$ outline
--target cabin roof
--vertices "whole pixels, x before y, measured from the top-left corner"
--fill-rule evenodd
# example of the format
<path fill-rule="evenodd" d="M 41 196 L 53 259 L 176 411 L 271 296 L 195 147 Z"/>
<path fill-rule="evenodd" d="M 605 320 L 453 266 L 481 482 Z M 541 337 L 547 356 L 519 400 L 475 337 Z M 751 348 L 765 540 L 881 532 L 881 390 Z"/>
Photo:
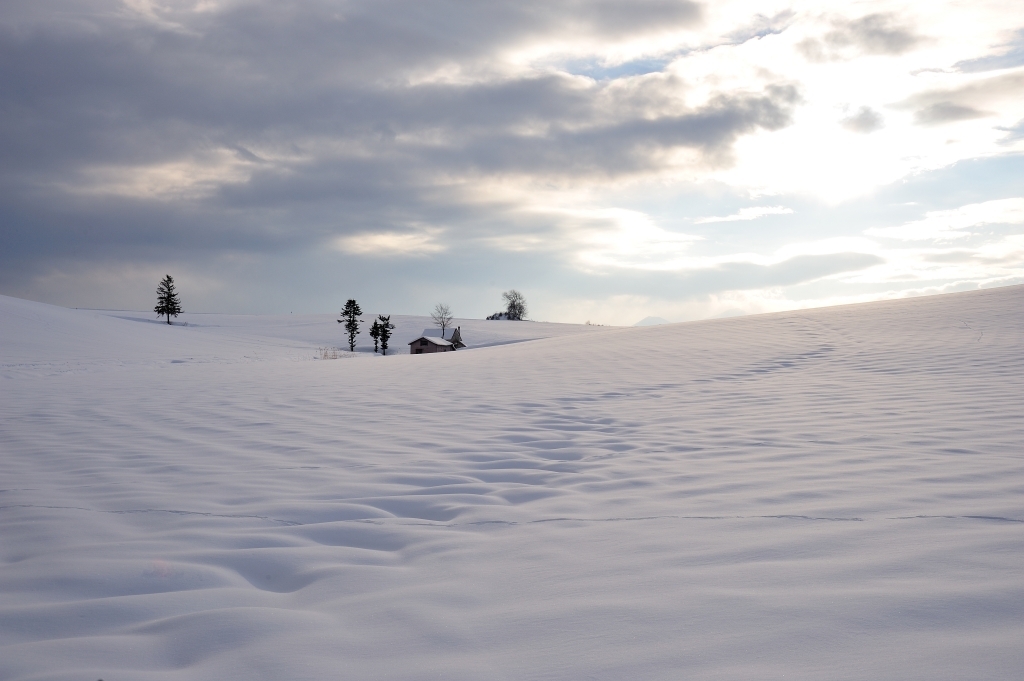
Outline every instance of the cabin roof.
<path fill-rule="evenodd" d="M 454 344 L 450 341 L 439 337 L 432 337 L 423 335 L 409 342 L 409 346 L 422 340 L 426 340 L 433 344 L 440 346 L 450 346 Z"/>

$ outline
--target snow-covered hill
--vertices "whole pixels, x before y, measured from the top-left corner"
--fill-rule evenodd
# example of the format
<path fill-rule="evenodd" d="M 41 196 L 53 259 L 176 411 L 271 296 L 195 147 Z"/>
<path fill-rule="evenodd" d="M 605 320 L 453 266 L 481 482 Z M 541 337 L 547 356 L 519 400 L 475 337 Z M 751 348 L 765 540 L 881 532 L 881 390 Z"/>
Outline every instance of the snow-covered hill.
<path fill-rule="evenodd" d="M 1010 679 L 1021 675 L 1024 653 L 1024 286 L 942 296 L 686 324 L 616 329 L 509 322 L 460 322 L 471 346 L 534 338 L 539 340 L 437 355 L 309 361 L 317 345 L 343 345 L 335 318 L 189 316 L 170 329 L 141 314 L 75 311 L 0 297 L 0 679 L 246 679 Z M 428 324 L 424 318 L 404 318 L 400 333 L 418 335 Z"/>
<path fill-rule="evenodd" d="M 272 315 L 181 314 L 170 326 L 147 311 L 74 310 L 0 296 L 0 371 L 88 371 L 100 366 L 135 367 L 185 363 L 227 363 L 275 360 L 314 360 L 320 348 L 342 350 L 340 357 L 349 358 L 346 334 L 334 315 Z M 467 350 L 565 335 L 599 332 L 609 327 L 555 323 L 456 319 L 453 323 L 461 328 Z M 395 327 L 388 355 L 409 354 L 408 344 L 431 325 L 430 317 L 391 315 Z M 375 315 L 367 313 L 357 339 L 356 356 L 373 355 L 373 346 L 367 330 Z"/>

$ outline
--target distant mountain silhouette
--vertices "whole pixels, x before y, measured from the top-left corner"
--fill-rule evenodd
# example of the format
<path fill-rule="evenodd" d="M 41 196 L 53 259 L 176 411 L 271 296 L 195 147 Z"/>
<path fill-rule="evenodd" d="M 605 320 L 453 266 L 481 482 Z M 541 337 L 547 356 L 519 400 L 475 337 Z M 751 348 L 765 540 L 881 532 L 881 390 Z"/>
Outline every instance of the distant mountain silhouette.
<path fill-rule="evenodd" d="M 652 316 L 648 316 L 633 325 L 634 327 L 647 326 L 659 325 L 671 323 L 666 320 L 660 317 Z"/>

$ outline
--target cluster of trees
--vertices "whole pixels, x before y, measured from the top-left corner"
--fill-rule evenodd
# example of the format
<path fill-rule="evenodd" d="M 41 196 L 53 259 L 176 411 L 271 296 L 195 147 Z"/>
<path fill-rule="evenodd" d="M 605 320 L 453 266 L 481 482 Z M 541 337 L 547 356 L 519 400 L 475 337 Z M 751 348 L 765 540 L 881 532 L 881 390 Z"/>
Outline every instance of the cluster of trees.
<path fill-rule="evenodd" d="M 336 321 L 343 324 L 348 336 L 349 350 L 355 352 L 355 339 L 359 332 L 359 325 L 366 322 L 358 318 L 363 312 L 355 299 L 349 299 L 340 313 L 342 318 Z M 385 356 L 393 330 L 396 326 L 390 322 L 390 315 L 378 315 L 371 326 L 369 333 L 374 342 L 374 353 L 379 351 Z"/>
<path fill-rule="evenodd" d="M 348 336 L 349 351 L 355 351 L 355 339 L 359 332 L 360 324 L 366 322 L 358 318 L 363 312 L 355 299 L 349 299 L 341 312 L 342 319 L 336 321 L 343 323 Z M 386 355 L 393 329 L 397 328 L 390 321 L 390 315 L 378 315 L 370 327 L 369 334 L 374 342 L 374 352 L 380 352 Z M 447 304 L 439 303 L 431 313 L 431 318 L 441 329 L 443 338 L 446 329 L 450 326 L 454 318 L 450 308 Z"/>
<path fill-rule="evenodd" d="M 174 284 L 173 278 L 168 274 L 158 285 L 157 291 L 158 301 L 154 311 L 158 317 L 165 316 L 169 325 L 171 316 L 176 317 L 183 311 Z M 348 299 L 340 314 L 341 318 L 337 323 L 343 324 L 348 337 L 349 350 L 355 352 L 355 340 L 363 320 L 359 319 L 363 312 L 355 299 Z M 486 317 L 490 320 L 497 319 L 520 320 L 525 319 L 527 312 L 525 297 L 514 288 L 503 293 L 502 297 L 506 305 L 506 310 Z M 386 354 L 395 325 L 390 322 L 390 315 L 378 315 L 371 325 L 369 333 L 374 342 L 374 351 Z M 454 319 L 451 309 L 447 304 L 438 303 L 430 315 L 435 324 L 441 328 L 442 338 Z"/>
<path fill-rule="evenodd" d="M 506 305 L 505 311 L 497 312 L 487 317 L 488 320 L 522 320 L 526 319 L 527 311 L 527 306 L 525 298 L 522 293 L 514 289 L 502 293 L 502 297 Z"/>
<path fill-rule="evenodd" d="M 374 342 L 374 352 L 376 353 L 379 349 L 385 356 L 392 330 L 396 327 L 390 321 L 390 315 L 378 315 L 378 318 L 374 320 L 369 333 Z"/>
<path fill-rule="evenodd" d="M 340 313 L 341 318 L 338 323 L 343 324 L 348 336 L 349 351 L 355 351 L 356 337 L 364 321 L 359 318 L 363 311 L 355 299 L 349 299 Z M 493 319 L 522 320 L 526 318 L 527 308 L 525 297 L 514 288 L 501 294 L 506 306 L 505 311 L 496 313 L 486 318 Z M 378 315 L 370 327 L 369 334 L 374 342 L 374 351 L 386 355 L 392 330 L 396 327 L 390 321 L 390 315 Z M 443 339 L 447 329 L 451 326 L 454 319 L 450 306 L 444 303 L 438 303 L 430 314 L 432 320 L 436 326 L 440 327 Z"/>

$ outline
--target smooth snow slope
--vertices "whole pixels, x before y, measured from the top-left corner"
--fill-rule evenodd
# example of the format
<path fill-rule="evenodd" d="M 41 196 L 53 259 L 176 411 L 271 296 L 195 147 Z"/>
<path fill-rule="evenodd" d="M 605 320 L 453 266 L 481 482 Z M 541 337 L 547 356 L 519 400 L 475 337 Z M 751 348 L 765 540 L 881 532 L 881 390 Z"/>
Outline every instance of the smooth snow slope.
<path fill-rule="evenodd" d="M 1024 287 L 1011 287 L 936 297 L 657 327 L 618 329 L 440 355 L 293 362 L 285 351 L 247 358 L 245 330 L 218 335 L 0 299 L 0 679 L 240 679 L 1013 679 L 1024 672 Z"/>
<path fill-rule="evenodd" d="M 347 350 L 347 336 L 334 315 L 314 314 L 265 316 L 185 313 L 170 326 L 144 311 L 73 310 L 0 296 L 0 373 L 62 373 L 70 371 L 89 371 L 101 367 L 135 368 L 184 363 L 227 363 L 317 359 L 320 349 L 340 350 L 341 358 L 353 358 Z M 456 319 L 454 323 L 462 328 L 467 350 L 551 337 L 608 331 L 608 327 L 586 325 Z M 432 324 L 429 317 L 392 315 L 391 320 L 395 327 L 388 355 L 409 354 L 408 344 Z M 375 315 L 367 314 L 357 339 L 356 356 L 373 354 L 373 346 L 367 330 Z"/>

